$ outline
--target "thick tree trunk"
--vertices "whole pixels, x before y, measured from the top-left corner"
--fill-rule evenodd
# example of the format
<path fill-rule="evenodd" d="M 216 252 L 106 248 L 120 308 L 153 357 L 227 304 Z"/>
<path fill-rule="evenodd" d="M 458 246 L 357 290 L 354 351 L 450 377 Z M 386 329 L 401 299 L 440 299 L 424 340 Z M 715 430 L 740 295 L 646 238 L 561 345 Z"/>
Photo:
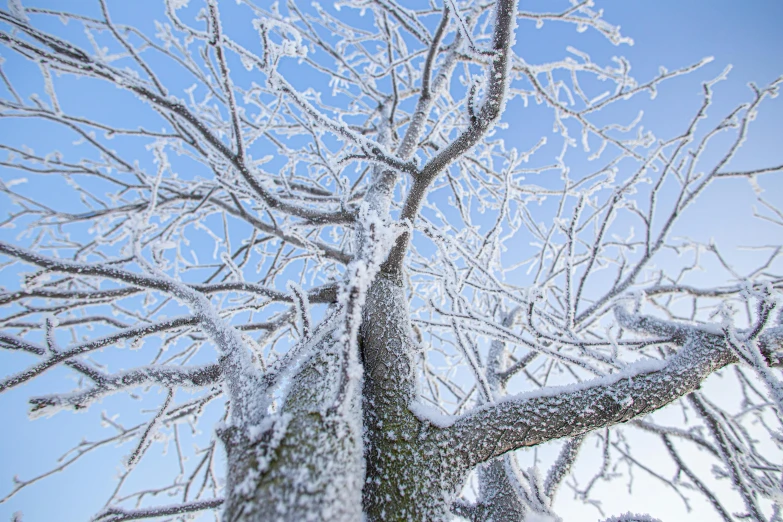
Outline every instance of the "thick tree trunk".
<path fill-rule="evenodd" d="M 417 346 L 413 340 L 406 294 L 402 283 L 387 274 L 379 274 L 371 286 L 365 302 L 360 337 L 364 375 L 363 396 L 364 448 L 363 444 L 358 392 L 344 408 L 333 408 L 342 378 L 340 344 L 329 335 L 319 342 L 313 358 L 291 377 L 292 384 L 280 413 L 268 416 L 262 426 L 244 430 L 229 428 L 223 432 L 228 454 L 229 479 L 225 516 L 227 521 L 306 520 L 361 521 L 363 509 L 368 520 L 438 520 L 447 516 L 451 500 L 464 480 L 464 467 L 451 467 L 441 456 L 448 453 L 437 427 L 416 417 L 409 408 L 417 393 L 414 366 Z"/>
<path fill-rule="evenodd" d="M 437 520 L 446 515 L 450 500 L 458 483 L 441 456 L 442 450 L 432 436 L 439 429 L 418 419 L 409 409 L 411 403 L 416 397 L 414 358 L 418 350 L 412 336 L 407 299 L 402 283 L 390 275 L 381 273 L 372 285 L 365 304 L 361 337 L 362 355 L 365 372 L 363 399 L 366 445 L 365 450 L 367 471 L 364 489 L 364 508 L 368 520 Z"/>
<path fill-rule="evenodd" d="M 224 518 L 227 522 L 296 521 L 358 521 L 362 519 L 361 492 L 364 467 L 359 389 L 340 402 L 340 384 L 343 377 L 344 345 L 334 339 L 332 330 L 316 346 L 311 360 L 304 363 L 298 372 L 291 376 L 291 384 L 280 412 L 267 417 L 262 425 L 245 429 L 231 428 L 223 432 L 228 456 L 229 480 Z"/>

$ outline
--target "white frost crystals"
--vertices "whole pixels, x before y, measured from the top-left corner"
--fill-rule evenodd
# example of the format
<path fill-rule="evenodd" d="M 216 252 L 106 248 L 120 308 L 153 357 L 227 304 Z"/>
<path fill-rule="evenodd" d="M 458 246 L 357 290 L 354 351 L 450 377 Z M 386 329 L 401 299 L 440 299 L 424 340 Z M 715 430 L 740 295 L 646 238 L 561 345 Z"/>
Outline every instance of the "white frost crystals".
<path fill-rule="evenodd" d="M 21 0 L 8 0 L 7 4 L 8 6 L 8 10 L 11 14 L 13 16 L 21 21 L 26 22 L 30 22 L 29 18 L 26 13 L 23 5 Z"/>
<path fill-rule="evenodd" d="M 187 7 L 190 1 L 191 0 L 164 0 L 167 2 L 171 9 L 176 10 L 174 11 Z"/>
<path fill-rule="evenodd" d="M 26 520 L 88 519 L 98 522 L 213 516 L 229 521 L 306 520 L 527 520 L 706 520 L 779 522 L 783 513 L 783 323 L 781 152 L 758 138 L 779 135 L 779 79 L 738 92 L 723 67 L 678 48 L 680 68 L 637 66 L 624 56 L 631 41 L 612 20 L 616 5 L 567 0 L 553 2 L 341 0 L 334 6 L 301 1 L 148 0 L 140 10 L 114 0 L 56 3 L 12 0 L 0 16 L 0 312 L 1 461 L 20 478 L 0 485 L 0 518 L 22 510 Z M 696 9 L 672 4 L 655 38 L 675 37 L 676 9 Z M 35 429 L 47 436 L 47 447 L 23 453 L 7 440 L 36 440 Z M 738 20 L 773 19 L 771 6 L 756 6 Z M 70 513 L 46 489 L 56 487 L 75 502 Z M 42 462 L 61 449 L 62 460 Z M 767 46 L 754 46 L 759 62 Z"/>

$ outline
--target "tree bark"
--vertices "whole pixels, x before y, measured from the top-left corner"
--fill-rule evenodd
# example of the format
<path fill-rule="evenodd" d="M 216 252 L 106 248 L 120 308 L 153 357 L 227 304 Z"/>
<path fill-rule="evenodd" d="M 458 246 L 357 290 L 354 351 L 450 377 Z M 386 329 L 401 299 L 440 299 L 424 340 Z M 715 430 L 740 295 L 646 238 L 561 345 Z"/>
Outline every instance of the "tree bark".
<path fill-rule="evenodd" d="M 630 372 L 612 375 L 576 386 L 553 388 L 539 394 L 525 394 L 511 397 L 496 404 L 479 407 L 458 419 L 453 425 L 447 428 L 451 451 L 463 453 L 462 460 L 469 468 L 517 448 L 536 445 L 550 440 L 578 435 L 620 423 L 653 412 L 682 397 L 697 388 L 705 378 L 715 371 L 737 361 L 723 334 L 700 329 L 694 326 L 663 322 L 649 317 L 634 317 L 621 310 L 617 314 L 624 327 L 671 337 L 673 343 L 682 346 L 676 353 L 664 360 L 638 364 L 632 367 Z"/>
<path fill-rule="evenodd" d="M 369 520 L 428 519 L 439 504 L 444 504 L 443 499 L 428 499 L 438 478 L 427 466 L 430 456 L 424 454 L 421 439 L 427 428 L 411 413 L 409 406 L 416 396 L 414 357 L 416 350 L 411 330 L 407 298 L 401 281 L 381 272 L 369 290 L 364 309 L 361 333 L 361 351 L 365 374 L 363 396 L 367 471 L 363 497 L 364 509 Z"/>
<path fill-rule="evenodd" d="M 314 347 L 312 359 L 306 362 L 290 378 L 291 384 L 279 413 L 268 416 L 262 425 L 243 430 L 236 428 L 226 430 L 223 435 L 227 450 L 229 471 L 224 520 L 249 522 L 278 520 L 285 521 L 320 521 L 325 520 L 358 521 L 362 519 L 361 491 L 364 468 L 359 388 L 340 403 L 335 402 L 340 395 L 340 382 L 343 377 L 343 343 L 333 337 L 337 330 L 333 329 Z"/>

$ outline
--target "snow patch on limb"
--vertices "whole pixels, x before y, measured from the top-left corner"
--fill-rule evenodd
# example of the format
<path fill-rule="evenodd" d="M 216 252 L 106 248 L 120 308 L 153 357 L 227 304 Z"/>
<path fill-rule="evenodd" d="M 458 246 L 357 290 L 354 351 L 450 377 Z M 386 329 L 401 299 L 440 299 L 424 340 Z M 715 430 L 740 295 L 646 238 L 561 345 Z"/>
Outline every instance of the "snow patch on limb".
<path fill-rule="evenodd" d="M 615 373 L 589 380 L 560 386 L 552 386 L 540 389 L 502 397 L 492 404 L 483 405 L 462 415 L 449 417 L 449 422 L 441 420 L 444 427 L 450 426 L 461 419 L 466 418 L 481 410 L 489 410 L 500 404 L 506 403 L 558 397 L 598 388 L 606 388 L 626 380 L 632 382 L 634 378 L 642 377 L 665 369 L 668 363 L 664 360 L 652 359 L 644 359 L 628 366 Z M 618 404 L 629 405 L 633 403 L 632 396 L 621 396 L 616 397 Z"/>
<path fill-rule="evenodd" d="M 498 404 L 546 398 L 551 398 L 595 388 L 609 386 L 624 380 L 628 380 L 663 370 L 667 366 L 665 361 L 654 359 L 645 359 L 630 365 L 616 373 L 577 383 L 559 386 L 553 386 L 512 395 L 503 396 L 493 403 L 480 406 L 464 414 L 457 416 L 444 414 L 418 400 L 409 406 L 410 411 L 420 420 L 441 428 L 449 428 L 461 419 L 467 418 L 482 410 L 491 410 Z M 618 398 L 619 403 L 634 402 L 631 397 Z"/>
<path fill-rule="evenodd" d="M 636 514 L 629 512 L 628 513 L 622 514 L 618 516 L 614 516 L 604 520 L 603 522 L 661 522 L 660 520 L 649 515 L 645 514 Z"/>
<path fill-rule="evenodd" d="M 448 428 L 454 423 L 455 417 L 451 415 L 445 415 L 442 411 L 431 406 L 417 399 L 408 406 L 410 412 L 414 414 L 421 422 L 426 423 L 439 428 Z"/>
<path fill-rule="evenodd" d="M 671 338 L 676 342 L 682 343 L 689 333 L 698 327 L 691 325 L 686 325 L 649 316 L 629 313 L 623 304 L 618 303 L 614 307 L 614 313 L 619 325 L 631 331 L 647 333 L 664 338 Z M 718 334 L 720 331 L 710 331 L 708 333 Z"/>

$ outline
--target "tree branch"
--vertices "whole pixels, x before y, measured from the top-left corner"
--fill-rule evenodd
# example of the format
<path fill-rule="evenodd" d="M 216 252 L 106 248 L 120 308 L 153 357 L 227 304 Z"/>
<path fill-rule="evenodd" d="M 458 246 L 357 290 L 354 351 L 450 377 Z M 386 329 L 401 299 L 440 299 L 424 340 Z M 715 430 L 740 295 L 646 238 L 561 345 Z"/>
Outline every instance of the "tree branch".
<path fill-rule="evenodd" d="M 664 324 L 682 343 L 682 347 L 673 355 L 663 360 L 648 360 L 634 364 L 622 372 L 571 386 L 549 388 L 538 392 L 513 396 L 494 404 L 480 407 L 456 420 L 441 436 L 448 441 L 453 453 L 469 468 L 511 450 L 540 444 L 553 439 L 575 436 L 601 428 L 611 426 L 655 411 L 696 389 L 705 378 L 715 371 L 737 360 L 722 334 L 713 334 L 688 325 Z M 659 331 L 660 322 L 643 316 L 635 321 L 638 329 Z"/>
<path fill-rule="evenodd" d="M 497 4 L 491 51 L 491 61 L 487 71 L 488 84 L 486 98 L 475 118 L 471 118 L 469 127 L 427 163 L 416 177 L 404 203 L 399 219 L 413 223 L 418 214 L 429 186 L 442 171 L 473 147 L 492 127 L 500 117 L 504 106 L 508 80 L 508 68 L 515 22 L 516 2 L 511 0 L 499 0 Z M 402 264 L 411 236 L 411 232 L 404 232 L 398 238 L 382 268 L 386 273 L 399 274 Z"/>
<path fill-rule="evenodd" d="M 128 510 L 118 507 L 110 507 L 98 514 L 94 519 L 98 522 L 119 522 L 172 515 L 176 515 L 216 508 L 223 504 L 224 498 L 214 498 L 216 499 L 200 500 L 177 505 L 163 506 L 133 510 Z"/>
<path fill-rule="evenodd" d="M 84 409 L 94 401 L 107 395 L 132 387 L 150 384 L 172 387 L 198 388 L 208 386 L 217 382 L 221 379 L 222 374 L 220 366 L 215 363 L 197 367 L 180 367 L 152 366 L 137 368 L 105 376 L 100 386 L 65 394 L 55 394 L 33 397 L 29 399 L 32 413 L 41 413 L 46 414 L 48 409 L 55 408 L 71 407 L 77 410 Z"/>

